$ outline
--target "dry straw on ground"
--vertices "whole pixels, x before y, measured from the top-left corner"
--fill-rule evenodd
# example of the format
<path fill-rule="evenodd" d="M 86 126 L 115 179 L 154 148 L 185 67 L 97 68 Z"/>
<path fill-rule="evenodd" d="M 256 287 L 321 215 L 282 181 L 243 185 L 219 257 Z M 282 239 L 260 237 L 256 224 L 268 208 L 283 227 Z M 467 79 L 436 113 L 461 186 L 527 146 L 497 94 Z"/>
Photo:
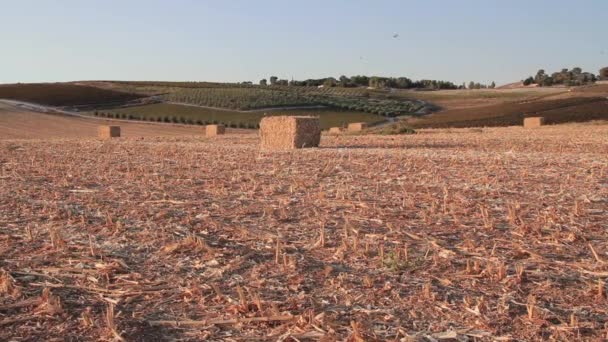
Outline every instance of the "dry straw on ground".
<path fill-rule="evenodd" d="M 261 150 L 286 150 L 299 148 L 314 147 L 319 146 L 321 135 L 320 121 L 318 117 L 296 116 L 272 116 L 261 119 L 260 128 Z"/>
<path fill-rule="evenodd" d="M 121 131 L 120 126 L 113 126 L 106 125 L 102 126 L 98 126 L 98 137 L 102 139 L 108 139 L 118 137 L 122 136 L 121 135 Z"/>
<path fill-rule="evenodd" d="M 544 125 L 545 121 L 544 117 L 527 117 L 529 118 L 524 118 L 524 128 L 536 128 L 540 127 Z"/>
<path fill-rule="evenodd" d="M 216 125 L 206 125 L 205 128 L 205 132 L 207 137 L 211 137 L 225 134 L 225 126 L 220 124 Z"/>
<path fill-rule="evenodd" d="M 323 137 L 322 147 L 306 153 L 258 153 L 259 138 L 255 133 L 223 136 L 222 143 L 195 135 L 138 140 L 129 135 L 118 144 L 105 144 L 95 139 L 0 140 L 0 340 L 5 341 L 205 341 L 239 340 L 262 341 L 601 341 L 607 336 L 608 220 L 608 124 L 546 126 L 532 134 L 522 127 L 491 128 L 472 134 L 467 129 L 419 130 L 417 135 L 397 136 L 341 135 Z"/>
<path fill-rule="evenodd" d="M 360 122 L 356 123 L 349 123 L 348 126 L 348 131 L 353 132 L 359 132 L 367 128 L 368 126 L 368 124 L 364 122 Z"/>

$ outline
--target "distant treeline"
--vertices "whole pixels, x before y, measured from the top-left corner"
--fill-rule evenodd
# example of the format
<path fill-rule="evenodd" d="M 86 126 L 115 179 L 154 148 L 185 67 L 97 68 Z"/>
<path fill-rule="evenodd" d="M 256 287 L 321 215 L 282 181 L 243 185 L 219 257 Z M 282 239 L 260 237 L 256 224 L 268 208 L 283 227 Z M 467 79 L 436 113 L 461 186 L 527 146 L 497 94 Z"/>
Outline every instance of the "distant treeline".
<path fill-rule="evenodd" d="M 289 81 L 285 79 L 280 79 L 276 76 L 272 76 L 268 79 L 263 79 L 259 81 L 259 85 L 266 86 L 266 85 L 301 86 L 349 87 L 362 87 L 408 89 L 422 88 L 425 89 L 457 89 L 460 87 L 451 82 L 439 80 L 421 80 L 415 81 L 405 77 L 385 77 L 358 75 L 353 77 L 341 76 L 337 79 L 333 77 L 321 78 L 320 79 L 294 80 Z M 253 85 L 253 82 L 242 82 L 241 84 Z"/>
<path fill-rule="evenodd" d="M 594 83 L 599 79 L 603 78 L 603 72 L 605 73 L 606 68 L 600 70 L 600 75 L 598 76 L 589 72 L 583 72 L 580 67 L 575 67 L 569 70 L 566 67 L 559 72 L 555 72 L 550 75 L 546 73 L 544 69 L 540 69 L 535 76 L 531 76 L 523 81 L 524 85 L 536 84 L 540 86 L 567 85 L 565 86 L 577 86 Z"/>

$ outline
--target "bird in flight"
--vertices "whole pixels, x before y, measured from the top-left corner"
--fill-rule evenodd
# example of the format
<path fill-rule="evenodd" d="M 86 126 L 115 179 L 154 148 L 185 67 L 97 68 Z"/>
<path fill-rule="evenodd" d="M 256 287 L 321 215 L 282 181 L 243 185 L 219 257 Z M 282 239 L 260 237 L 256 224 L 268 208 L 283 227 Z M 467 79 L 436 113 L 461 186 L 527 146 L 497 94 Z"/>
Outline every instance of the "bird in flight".
<path fill-rule="evenodd" d="M 397 34 L 396 32 L 394 35 L 393 33 L 393 38 L 398 38 L 399 36 L 398 32 Z"/>

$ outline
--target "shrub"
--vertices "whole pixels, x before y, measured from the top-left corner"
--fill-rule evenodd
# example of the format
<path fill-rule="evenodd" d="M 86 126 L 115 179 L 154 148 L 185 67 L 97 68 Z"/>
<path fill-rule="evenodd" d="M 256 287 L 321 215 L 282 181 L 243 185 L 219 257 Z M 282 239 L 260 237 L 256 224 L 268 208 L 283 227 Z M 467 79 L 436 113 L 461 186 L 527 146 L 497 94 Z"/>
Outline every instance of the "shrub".
<path fill-rule="evenodd" d="M 164 120 L 165 123 L 167 123 L 171 122 L 171 119 L 167 116 L 165 116 L 163 120 Z"/>
<path fill-rule="evenodd" d="M 174 115 L 171 119 L 171 122 L 176 123 L 180 122 L 179 121 L 179 119 L 175 116 Z"/>

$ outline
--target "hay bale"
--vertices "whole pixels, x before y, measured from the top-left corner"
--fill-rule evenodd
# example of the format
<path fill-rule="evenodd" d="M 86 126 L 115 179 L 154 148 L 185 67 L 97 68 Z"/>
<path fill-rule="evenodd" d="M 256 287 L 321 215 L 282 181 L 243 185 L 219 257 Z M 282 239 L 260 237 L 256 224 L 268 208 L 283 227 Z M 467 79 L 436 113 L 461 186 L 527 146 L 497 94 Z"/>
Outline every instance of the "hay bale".
<path fill-rule="evenodd" d="M 529 118 L 524 118 L 524 128 L 537 128 L 544 125 L 545 121 L 544 117 L 527 117 Z"/>
<path fill-rule="evenodd" d="M 364 122 L 359 122 L 355 123 L 349 123 L 348 126 L 348 131 L 351 132 L 359 132 L 367 128 L 368 126 L 368 124 Z"/>
<path fill-rule="evenodd" d="M 329 134 L 335 134 L 335 135 L 343 133 L 342 132 L 342 128 L 340 127 L 331 127 L 329 130 Z"/>
<path fill-rule="evenodd" d="M 206 125 L 205 128 L 205 132 L 207 137 L 211 137 L 225 134 L 225 126 L 223 125 Z"/>
<path fill-rule="evenodd" d="M 315 147 L 319 146 L 321 134 L 320 122 L 318 117 L 294 116 L 272 116 L 265 117 L 260 121 L 261 150 L 285 150 L 308 147 Z"/>
<path fill-rule="evenodd" d="M 106 125 L 102 126 L 98 126 L 98 137 L 102 139 L 108 139 L 121 136 L 121 131 L 120 126 L 113 126 Z"/>

